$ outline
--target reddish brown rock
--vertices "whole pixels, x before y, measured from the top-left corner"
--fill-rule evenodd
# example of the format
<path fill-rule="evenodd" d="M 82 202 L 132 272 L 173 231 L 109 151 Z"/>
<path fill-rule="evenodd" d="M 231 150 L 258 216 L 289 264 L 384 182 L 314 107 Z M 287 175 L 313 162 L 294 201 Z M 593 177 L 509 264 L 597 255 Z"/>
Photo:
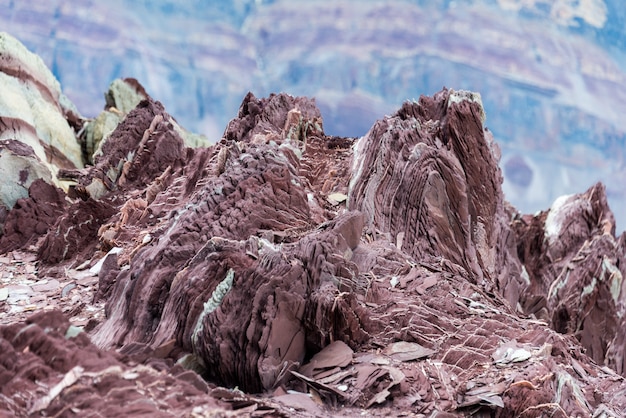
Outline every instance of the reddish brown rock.
<path fill-rule="evenodd" d="M 369 234 L 374 237 L 383 234 L 398 247 L 416 259 L 438 259 L 442 262 L 450 262 L 467 272 L 466 276 L 489 292 L 494 284 L 514 309 L 521 290 L 517 285 L 520 269 L 500 187 L 502 179 L 498 165 L 499 151 L 490 133 L 483 128 L 483 111 L 479 96 L 472 93 L 443 90 L 432 98 L 421 97 L 419 102 L 407 103 L 394 115 L 377 122 L 356 146 L 350 188 L 349 208 L 363 211 L 367 219 Z"/>
<path fill-rule="evenodd" d="M 139 365 L 128 356 L 101 350 L 93 345 L 86 334 L 71 326 L 60 311 L 33 314 L 26 322 L 0 327 L 0 345 L 3 354 L 0 358 L 0 410 L 8 416 L 65 416 L 69 414 L 115 416 L 151 416 L 166 417 L 213 414 L 228 414 L 235 416 L 237 407 L 211 394 L 209 387 L 198 378 L 181 367 L 165 362 L 146 361 Z M 248 398 L 247 403 L 280 413 L 280 407 L 273 408 L 259 399 Z"/>
<path fill-rule="evenodd" d="M 47 183 L 41 179 L 37 179 L 29 186 L 29 198 L 18 200 L 13 209 L 9 212 L 4 224 L 3 234 L 0 238 L 0 253 L 4 253 L 15 249 L 22 248 L 35 243 L 38 238 L 46 234 L 50 228 L 63 213 L 68 205 L 65 199 L 65 193 L 60 189 Z"/>
<path fill-rule="evenodd" d="M 109 203 L 92 200 L 86 201 L 78 201 L 67 209 L 67 213 L 59 217 L 54 225 L 46 235 L 38 250 L 38 257 L 40 261 L 49 264 L 59 263 L 64 260 L 72 259 L 76 262 L 90 257 L 97 247 L 98 230 L 102 224 L 117 212 Z"/>
<path fill-rule="evenodd" d="M 604 186 L 597 183 L 584 193 L 559 198 L 550 209 L 533 216 L 519 216 L 513 224 L 519 237 L 518 244 L 518 253 L 524 265 L 530 285 L 522 300 L 528 312 L 548 321 L 557 332 L 575 335 L 590 356 L 599 364 L 605 364 L 623 375 L 626 371 L 624 364 L 624 323 L 626 286 L 623 277 L 626 264 L 624 234 L 616 239 L 614 218 L 608 206 Z"/>
<path fill-rule="evenodd" d="M 230 121 L 223 136 L 227 140 L 246 142 L 268 142 L 274 139 L 281 140 L 287 138 L 291 138 L 303 140 L 305 136 L 312 132 L 322 132 L 322 121 L 319 109 L 316 106 L 313 99 L 297 98 L 284 94 L 272 94 L 267 98 L 257 99 L 252 93 L 248 93 L 241 104 L 237 117 Z"/>
<path fill-rule="evenodd" d="M 404 105 L 398 112 L 377 122 L 362 139 L 326 137 L 314 101 L 281 94 L 259 99 L 249 94 L 219 143 L 209 148 L 186 148 L 179 132 L 161 105 L 150 98 L 140 103 L 105 141 L 93 167 L 63 172 L 77 181 L 71 203 L 39 244 L 40 270 L 51 274 L 68 265 L 93 266 L 107 251 L 116 247 L 97 268 L 99 287 L 96 297 L 106 300 L 106 321 L 89 325 L 91 340 L 106 358 L 114 348 L 123 378 L 131 360 L 146 366 L 145 376 L 179 376 L 163 384 L 204 393 L 206 387 L 189 368 L 202 374 L 209 384 L 265 393 L 265 401 L 219 387 L 215 390 L 204 404 L 192 395 L 171 409 L 183 414 L 193 404 L 260 412 L 295 413 L 305 416 L 362 414 L 362 408 L 375 408 L 378 415 L 396 415 L 402 411 L 431 416 L 486 414 L 501 417 L 516 416 L 617 414 L 626 409 L 624 374 L 624 237 L 615 238 L 614 224 L 602 186 L 557 201 L 549 211 L 532 216 L 520 215 L 503 200 L 498 149 L 485 125 L 484 114 L 477 94 L 447 90 Z M 81 386 L 96 392 L 94 406 L 111 391 L 61 356 L 57 373 L 50 365 L 38 372 L 46 378 L 65 376 L 66 387 L 47 408 L 77 405 L 72 392 L 91 400 Z M 147 395 L 150 411 L 165 407 L 151 394 Z M 49 346 L 74 352 L 70 342 L 49 342 Z M 5 382 L 18 382 L 20 378 L 10 371 Z M 77 351 L 97 349 L 86 341 Z M 144 379 L 136 367 L 130 375 Z M 128 384 L 112 378 L 112 386 Z M 64 321 L 51 315 L 51 324 Z M 30 406 L 11 406 L 18 412 Z"/>
<path fill-rule="evenodd" d="M 319 237 L 299 243 L 299 234 L 315 229 L 313 217 L 322 204 L 307 196 L 306 180 L 299 177 L 299 157 L 304 141 L 289 137 L 290 128 L 281 120 L 282 127 L 274 126 L 270 145 L 256 138 L 261 143 L 226 141 L 214 150 L 199 150 L 192 158 L 192 168 L 197 158 L 205 165 L 203 178 L 189 177 L 186 170 L 175 174 L 184 193 L 173 192 L 186 202 L 179 201 L 174 216 L 159 221 L 165 225 L 152 235 L 153 242 L 137 252 L 130 269 L 119 274 L 111 298 L 128 302 L 109 304 L 110 319 L 97 332 L 95 339 L 100 345 L 125 344 L 135 340 L 157 345 L 174 337 L 183 348 L 196 354 L 213 379 L 226 384 L 236 381 L 240 387 L 254 392 L 274 387 L 285 361 L 301 363 L 305 354 L 305 335 L 318 349 L 340 335 L 362 343 L 366 334 L 356 325 L 356 318 L 350 306 L 328 315 L 333 303 L 333 294 L 342 277 L 348 279 L 355 275 L 353 266 L 342 267 L 335 253 L 342 254 L 356 246 L 361 232 L 357 214 L 336 221 L 339 231 L 330 230 Z M 205 324 L 208 306 L 221 292 L 226 293 L 231 286 L 235 288 L 224 301 L 228 306 L 247 306 L 245 313 L 238 308 L 220 313 L 221 321 Z M 146 213 L 163 206 L 160 196 L 172 200 L 172 194 L 162 194 L 146 207 Z M 206 344 L 207 335 L 233 335 L 234 340 L 214 340 L 215 344 Z M 280 101 L 306 105 L 306 101 L 285 96 Z M 289 257 L 281 255 L 280 244 L 293 248 Z M 220 353 L 236 353 L 244 348 L 246 355 L 225 358 Z M 316 316 L 334 324 L 316 324 Z M 307 299 L 311 294 L 314 304 L 307 307 Z M 282 331 L 271 331 L 274 321 Z M 128 225 L 142 220 L 129 217 Z M 310 141 L 324 141 L 313 136 Z M 207 162 L 207 152 L 214 156 Z M 136 319 L 131 323 L 126 320 L 131 316 Z"/>
<path fill-rule="evenodd" d="M 81 170 L 62 170 L 59 175 L 79 182 L 75 192 L 84 198 L 90 197 L 98 199 L 113 190 L 120 188 L 143 188 L 164 172 L 167 168 L 182 164 L 184 142 L 170 121 L 171 117 L 165 111 L 161 104 L 149 98 L 139 103 L 116 128 L 101 147 L 103 152 L 95 157 L 94 166 Z"/>

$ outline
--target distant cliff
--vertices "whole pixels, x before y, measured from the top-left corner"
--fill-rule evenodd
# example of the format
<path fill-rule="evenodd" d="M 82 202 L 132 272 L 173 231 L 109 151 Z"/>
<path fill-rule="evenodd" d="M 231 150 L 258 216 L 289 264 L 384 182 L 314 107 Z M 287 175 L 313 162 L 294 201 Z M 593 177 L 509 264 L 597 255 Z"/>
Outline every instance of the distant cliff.
<path fill-rule="evenodd" d="M 81 112 L 93 117 L 102 109 L 92 98 L 98 97 L 115 77 L 134 77 L 142 81 L 152 96 L 162 101 L 181 124 L 216 141 L 247 90 L 262 96 L 278 91 L 316 97 L 328 132 L 339 135 L 363 135 L 380 114 L 390 113 L 405 100 L 449 86 L 480 91 L 489 119 L 486 124 L 502 145 L 503 188 L 508 199 L 527 212 L 548 206 L 558 195 L 575 192 L 601 179 L 607 186 L 607 194 L 618 216 L 618 229 L 623 229 L 626 200 L 622 185 L 626 179 L 624 143 L 626 139 L 626 96 L 624 12 L 621 2 L 597 0 L 588 2 L 495 0 L 470 2 L 432 1 L 357 2 L 220 1 L 210 2 L 136 1 L 114 0 L 107 2 L 22 2 L 0 0 L 0 20 L 3 30 L 10 31 L 43 57 Z"/>

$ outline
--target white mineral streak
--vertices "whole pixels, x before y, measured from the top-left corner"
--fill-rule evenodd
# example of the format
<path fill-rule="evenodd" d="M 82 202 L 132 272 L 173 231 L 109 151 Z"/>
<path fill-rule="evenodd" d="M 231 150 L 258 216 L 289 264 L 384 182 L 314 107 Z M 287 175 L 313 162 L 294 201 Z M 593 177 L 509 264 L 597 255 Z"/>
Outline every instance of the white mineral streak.
<path fill-rule="evenodd" d="M 572 195 L 564 195 L 557 198 L 552 205 L 549 211 L 544 225 L 545 237 L 550 245 L 558 238 L 561 232 L 562 224 L 563 221 L 562 212 L 567 206 Z"/>
<path fill-rule="evenodd" d="M 352 193 L 355 185 L 358 184 L 363 173 L 365 161 L 365 155 L 364 150 L 366 145 L 367 139 L 371 133 L 371 129 L 365 136 L 361 137 L 355 142 L 353 146 L 352 169 L 352 176 L 349 183 L 349 188 L 348 195 L 349 197 Z M 348 198 L 348 203 L 350 200 Z"/>
<path fill-rule="evenodd" d="M 232 287 L 234 276 L 234 269 L 229 269 L 224 279 L 218 285 L 213 292 L 209 300 L 205 302 L 203 311 L 198 318 L 192 336 L 192 343 L 195 350 L 197 344 L 198 336 L 202 331 L 204 327 L 204 319 L 219 307 L 223 299 Z"/>
<path fill-rule="evenodd" d="M 95 275 L 99 274 L 105 259 L 106 259 L 108 255 L 113 254 L 118 254 L 122 252 L 122 248 L 118 247 L 113 247 L 112 249 L 93 266 L 89 269 L 89 272 Z"/>
<path fill-rule="evenodd" d="M 484 124 L 486 120 L 486 116 L 483 105 L 482 100 L 480 93 L 463 90 L 456 91 L 451 89 L 448 98 L 448 109 L 452 104 L 459 103 L 465 101 L 473 102 L 478 104 L 480 108 L 480 112 L 481 122 Z"/>
<path fill-rule="evenodd" d="M 593 410 L 588 403 L 578 381 L 569 374 L 561 372 L 556 374 L 557 388 L 553 402 L 557 404 L 561 403 L 564 394 L 566 398 L 575 400 L 582 407 L 589 411 Z M 566 385 L 570 388 L 565 389 Z"/>
<path fill-rule="evenodd" d="M 515 340 L 511 341 L 503 344 L 493 352 L 492 357 L 496 364 L 502 365 L 511 363 L 522 362 L 530 359 L 532 356 L 531 352 L 523 347 L 519 346 Z"/>
<path fill-rule="evenodd" d="M 280 251 L 281 249 L 280 245 L 277 245 L 269 241 L 269 240 L 265 238 L 261 238 L 259 239 L 258 240 L 258 250 L 259 254 L 267 254 L 265 253 L 272 254 Z"/>
<path fill-rule="evenodd" d="M 520 274 L 520 278 L 524 281 L 525 284 L 529 285 L 531 284 L 530 277 L 527 270 L 526 269 L 525 265 L 522 265 L 522 270 Z"/>
<path fill-rule="evenodd" d="M 296 156 L 299 161 L 302 157 L 302 150 L 295 144 L 292 141 L 288 140 L 279 145 L 279 150 L 287 149 L 292 151 Z M 284 157 L 281 153 L 281 157 L 285 159 L 285 161 L 290 162 Z"/>
<path fill-rule="evenodd" d="M 570 269 L 564 269 L 559 275 L 556 280 L 553 281 L 548 291 L 548 299 L 553 299 L 557 296 L 559 291 L 565 287 L 569 280 L 569 276 L 571 271 Z"/>
<path fill-rule="evenodd" d="M 80 366 L 76 366 L 64 375 L 63 379 L 50 390 L 48 394 L 36 400 L 28 414 L 33 414 L 47 408 L 54 399 L 66 388 L 71 386 L 78 381 L 84 372 L 84 369 Z"/>
<path fill-rule="evenodd" d="M 608 280 L 608 283 L 613 300 L 617 304 L 619 300 L 623 281 L 623 277 L 620 271 L 613 263 L 610 259 L 605 256 L 604 255 L 602 263 L 602 269 L 600 277 L 600 280 Z M 608 271 L 608 279 L 606 275 Z M 619 309 L 618 313 L 622 311 Z"/>
<path fill-rule="evenodd" d="M 365 190 L 356 192 L 363 196 L 361 210 L 365 215 L 367 219 L 372 219 L 376 211 L 373 202 L 376 201 L 375 196 L 380 193 L 379 188 L 386 176 L 391 175 L 390 170 L 394 170 L 391 162 L 386 159 L 390 156 L 384 150 L 385 144 L 391 141 L 392 131 L 398 126 L 388 126 L 386 131 L 380 141 L 380 145 L 383 149 L 377 152 L 376 158 L 372 164 L 373 168 L 368 169 L 369 180 L 364 182 L 360 179 L 364 175 L 365 163 L 365 154 L 367 147 L 371 146 L 370 141 L 374 131 L 379 124 L 375 124 L 366 135 L 358 139 L 353 146 L 353 156 L 352 171 L 353 175 L 349 183 L 347 210 L 351 209 L 349 205 L 350 197 L 354 192 L 355 186 L 360 183 L 365 183 Z M 398 123 L 401 129 L 401 122 L 393 122 Z"/>
<path fill-rule="evenodd" d="M 402 231 L 398 233 L 396 237 L 396 247 L 400 250 L 402 249 L 405 233 L 406 232 Z"/>
<path fill-rule="evenodd" d="M 399 282 L 399 278 L 397 276 L 393 276 L 390 280 L 390 284 L 391 288 L 395 288 Z"/>
<path fill-rule="evenodd" d="M 591 294 L 592 294 L 597 284 L 597 278 L 593 277 L 591 282 L 586 286 L 582 289 L 580 297 L 582 298 Z M 602 280 L 602 279 L 603 278 L 599 279 Z"/>

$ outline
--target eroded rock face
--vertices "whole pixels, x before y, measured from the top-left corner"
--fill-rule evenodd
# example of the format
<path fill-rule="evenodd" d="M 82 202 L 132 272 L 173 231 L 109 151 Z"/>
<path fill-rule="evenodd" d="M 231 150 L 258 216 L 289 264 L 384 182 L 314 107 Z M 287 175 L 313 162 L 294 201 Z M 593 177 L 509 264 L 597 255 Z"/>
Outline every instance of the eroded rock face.
<path fill-rule="evenodd" d="M 11 139 L 0 140 L 0 175 L 4 179 L 0 186 L 0 224 L 4 223 L 9 210 L 13 208 L 18 200 L 27 196 L 29 187 L 34 181 L 40 179 L 48 183 L 53 183 L 51 173 L 47 166 L 41 161 L 35 153 L 32 147 L 22 142 Z"/>
<path fill-rule="evenodd" d="M 40 179 L 73 195 L 74 170 L 81 170 L 86 165 L 99 165 L 95 160 L 111 158 L 102 156 L 102 152 L 112 152 L 105 145 L 109 137 L 123 119 L 143 100 L 149 100 L 148 94 L 137 80 L 130 78 L 114 80 L 105 95 L 105 110 L 94 120 L 84 120 L 73 105 L 62 93 L 58 82 L 40 58 L 29 51 L 16 39 L 5 33 L 0 33 L 0 145 L 0 237 L 7 214 L 19 200 L 40 191 L 30 192 L 29 188 L 34 181 Z M 182 138 L 180 148 L 186 146 L 196 147 L 209 145 L 206 138 L 188 132 L 177 124 L 173 118 L 166 114 L 166 122 L 174 128 L 166 130 L 171 137 Z M 123 167 L 107 167 L 112 170 L 107 174 L 114 179 L 105 184 L 115 183 Z M 0 248 L 11 249 L 23 244 L 31 238 L 2 244 Z M 98 183 L 91 186 L 90 192 L 99 198 L 103 185 Z M 169 152 L 174 151 L 172 158 L 176 158 L 175 150 L 162 150 L 161 159 L 169 157 Z M 28 228 L 20 235 L 31 234 L 34 228 Z M 137 144 L 133 143 L 128 150 L 135 150 Z M 41 228 L 37 228 L 38 234 L 42 234 Z M 129 161 L 134 156 L 126 155 Z"/>
<path fill-rule="evenodd" d="M 614 217 L 608 207 L 604 185 L 596 184 L 584 193 L 559 198 L 550 209 L 533 216 L 518 216 L 513 224 L 519 237 L 518 244 L 518 253 L 524 265 L 529 287 L 522 300 L 527 312 L 547 321 L 559 332 L 566 334 L 574 334 L 586 350 L 587 354 L 599 364 L 605 364 L 622 374 L 626 372 L 624 365 L 623 329 L 625 286 L 623 276 L 625 265 L 624 234 L 616 238 Z"/>
<path fill-rule="evenodd" d="M 105 416 L 143 415 L 162 416 L 172 416 L 211 411 L 218 414 L 232 408 L 209 394 L 209 387 L 201 380 L 180 367 L 153 356 L 148 362 L 136 355 L 124 355 L 100 350 L 91 343 L 87 335 L 71 325 L 59 310 L 32 315 L 25 323 L 0 326 L 0 345 L 3 354 L 0 360 L 0 381 L 2 388 L 0 407 L 4 414 L 15 416 L 40 415 L 50 416 L 67 414 L 70 409 L 75 413 L 98 413 Z M 121 393 L 126 402 L 119 402 Z"/>
<path fill-rule="evenodd" d="M 28 197 L 28 187 L 38 178 L 57 186 L 62 186 L 57 177 L 58 169 L 83 168 L 81 148 L 74 130 L 81 126 L 81 118 L 72 104 L 62 93 L 58 82 L 40 58 L 26 49 L 20 42 L 6 33 L 0 32 L 0 83 L 2 90 L 0 97 L 0 173 L 2 180 L 0 191 L 0 212 L 8 211 L 14 206 L 18 199 Z M 3 220 L 0 216 L 0 225 Z"/>
<path fill-rule="evenodd" d="M 137 252 L 130 269 L 119 274 L 112 295 L 129 302 L 111 305 L 110 319 L 93 338 L 100 345 L 124 344 L 133 341 L 158 344 L 172 338 L 178 338 L 186 350 L 196 353 L 198 360 L 216 380 L 224 382 L 238 380 L 241 387 L 254 392 L 273 388 L 284 362 L 302 362 L 305 354 L 305 336 L 309 335 L 315 347 L 320 348 L 346 331 L 346 325 L 337 325 L 337 331 L 320 329 L 313 318 L 305 319 L 305 314 L 324 316 L 306 303 L 312 293 L 332 295 L 336 284 L 325 290 L 320 288 L 323 283 L 339 282 L 338 277 L 355 275 L 348 266 L 337 272 L 340 257 L 330 264 L 321 261 L 336 252 L 342 254 L 356 246 L 361 232 L 358 220 L 341 221 L 341 232 L 327 232 L 328 238 L 300 242 L 299 236 L 315 228 L 320 222 L 325 203 L 307 195 L 307 179 L 299 176 L 300 160 L 304 147 L 303 136 L 291 137 L 293 129 L 285 115 L 299 112 L 300 107 L 311 106 L 309 100 L 280 95 L 261 101 L 248 97 L 241 108 L 254 101 L 260 106 L 268 102 L 265 113 L 274 112 L 273 101 L 287 102 L 283 116 L 267 125 L 266 137 L 244 135 L 193 155 L 189 166 L 171 169 L 170 176 L 177 179 L 178 184 L 140 207 L 144 216 L 128 216 L 124 228 L 143 227 L 159 222 L 161 226 L 151 230 L 152 243 Z M 303 131 L 307 141 L 324 143 L 325 139 Z M 173 211 L 164 209 L 174 195 L 179 199 Z M 205 343 L 207 336 L 220 334 L 227 340 L 215 339 L 209 346 Z M 364 340 L 363 332 L 358 328 L 353 331 L 356 342 Z M 324 312 L 332 307 L 320 300 Z M 342 322 L 339 310 L 331 316 Z M 134 324 L 125 320 L 129 314 L 135 318 Z M 350 245 L 346 244 L 342 234 L 348 234 Z M 272 323 L 283 324 L 272 332 Z M 198 179 L 198 171 L 186 171 L 192 167 L 203 173 Z M 316 241 L 331 241 L 325 246 Z M 217 294 L 225 294 L 224 302 Z M 246 355 L 237 355 L 244 348 Z M 213 315 L 223 318 L 216 322 Z M 310 331 L 303 326 L 309 322 Z M 298 125 L 300 117 L 293 120 Z"/>
<path fill-rule="evenodd" d="M 93 164 L 95 156 L 102 153 L 101 146 L 111 133 L 130 111 L 134 109 L 142 100 L 148 99 L 149 96 L 143 87 L 136 79 L 130 78 L 116 79 L 110 85 L 108 90 L 105 95 L 105 109 L 93 120 L 86 123 L 81 136 L 81 143 L 83 144 L 84 158 L 88 163 Z"/>
<path fill-rule="evenodd" d="M 4 221 L 4 229 L 3 234 L 0 238 L 0 253 L 5 253 L 18 248 L 22 248 L 35 243 L 37 238 L 46 234 L 64 212 L 69 204 L 63 191 L 40 178 L 35 180 L 28 189 L 29 195 L 27 199 L 19 199 Z"/>
<path fill-rule="evenodd" d="M 362 139 L 327 137 L 314 100 L 281 94 L 259 99 L 249 93 L 218 144 L 207 148 L 188 148 L 182 134 L 161 104 L 147 97 L 131 110 L 104 142 L 93 166 L 61 172 L 77 184 L 66 197 L 55 189 L 58 205 L 51 210 L 44 239 L 38 241 L 40 270 L 48 275 L 60 274 L 64 266 L 93 265 L 108 253 L 99 275 L 99 289 L 95 297 L 105 299 L 107 319 L 90 332 L 91 341 L 104 352 L 111 349 L 146 360 L 159 355 L 195 371 L 214 384 L 277 396 L 286 389 L 315 390 L 326 406 L 308 405 L 304 398 L 281 398 L 307 415 L 333 414 L 332 405 L 432 414 L 439 410 L 462 414 L 484 412 L 504 416 L 616 414 L 626 408 L 626 391 L 622 384 L 624 345 L 624 236 L 615 237 L 614 222 L 601 185 L 558 201 L 550 210 L 533 216 L 519 214 L 503 200 L 498 148 L 484 124 L 485 118 L 478 94 L 446 90 L 405 105 L 394 114 L 377 122 Z M 41 204 L 35 192 L 7 215 L 7 226 L 34 219 Z M 26 231 L 20 242 L 33 242 Z"/>
<path fill-rule="evenodd" d="M 464 97 L 468 93 L 443 90 L 432 98 L 422 97 L 418 103 L 407 103 L 395 114 L 378 122 L 356 146 L 350 188 L 349 208 L 361 210 L 368 219 L 369 233 L 375 236 L 381 233 L 415 259 L 443 258 L 466 270 L 466 276 L 489 291 L 494 284 L 514 308 L 521 289 L 511 284 L 520 272 L 504 206 L 504 200 L 500 186 L 502 178 L 498 165 L 499 151 L 488 131 L 483 128 L 484 114 L 479 95 Z"/>

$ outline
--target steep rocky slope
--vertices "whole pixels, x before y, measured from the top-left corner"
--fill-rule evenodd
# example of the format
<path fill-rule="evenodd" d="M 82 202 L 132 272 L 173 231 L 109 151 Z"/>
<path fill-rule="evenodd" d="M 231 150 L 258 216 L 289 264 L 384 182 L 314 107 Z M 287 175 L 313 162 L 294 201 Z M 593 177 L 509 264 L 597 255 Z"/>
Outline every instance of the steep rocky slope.
<path fill-rule="evenodd" d="M 14 415 L 125 414 L 167 416 L 222 414 L 304 416 L 415 414 L 419 416 L 617 416 L 626 409 L 624 378 L 624 234 L 616 238 L 613 218 L 601 183 L 580 194 L 559 198 L 550 209 L 532 216 L 520 214 L 503 199 L 499 148 L 484 125 L 485 115 L 479 94 L 445 89 L 430 97 L 421 97 L 380 120 L 361 139 L 327 136 L 315 100 L 279 94 L 260 99 L 248 93 L 219 143 L 209 147 L 189 147 L 193 139 L 136 82 L 126 81 L 127 91 L 146 94 L 127 114 L 116 101 L 106 111 L 120 114 L 119 124 L 90 147 L 98 152 L 83 156 L 85 167 L 65 167 L 56 174 L 68 182 L 66 191 L 40 178 L 28 186 L 28 195 L 7 208 L 0 248 L 7 257 L 35 248 L 38 278 L 65 280 L 72 271 L 98 276 L 91 301 L 105 301 L 105 318 L 94 317 L 83 326 L 72 325 L 64 313 L 44 309 L 27 318 L 13 315 L 18 287 L 7 287 L 2 302 L 11 320 L 1 325 L 0 408 Z M 84 151 L 89 140 L 84 131 L 74 139 Z M 6 140 L 14 148 L 23 143 L 19 137 Z"/>

